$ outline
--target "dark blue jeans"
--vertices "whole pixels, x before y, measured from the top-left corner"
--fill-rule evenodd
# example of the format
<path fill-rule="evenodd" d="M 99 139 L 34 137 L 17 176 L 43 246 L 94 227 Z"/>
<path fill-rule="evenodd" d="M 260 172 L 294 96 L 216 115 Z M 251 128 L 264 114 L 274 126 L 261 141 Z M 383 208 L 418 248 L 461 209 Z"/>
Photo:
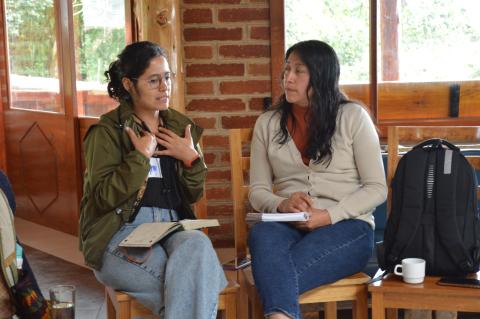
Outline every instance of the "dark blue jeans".
<path fill-rule="evenodd" d="M 296 229 L 288 223 L 264 222 L 255 224 L 250 231 L 248 242 L 252 259 L 253 273 L 257 289 L 261 297 L 265 315 L 281 312 L 295 319 L 301 318 L 300 308 L 298 302 L 299 295 L 317 286 L 333 282 L 341 278 L 361 271 L 365 266 L 373 251 L 373 230 L 369 224 L 363 221 L 351 219 L 319 228 L 311 232 L 306 233 Z"/>

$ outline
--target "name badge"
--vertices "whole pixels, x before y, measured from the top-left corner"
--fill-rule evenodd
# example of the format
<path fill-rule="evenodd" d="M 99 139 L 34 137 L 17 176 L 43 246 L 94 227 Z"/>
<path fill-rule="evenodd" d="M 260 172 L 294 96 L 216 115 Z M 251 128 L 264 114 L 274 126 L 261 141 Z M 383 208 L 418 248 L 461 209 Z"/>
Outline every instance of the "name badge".
<path fill-rule="evenodd" d="M 152 157 L 151 159 L 150 157 L 150 170 L 148 176 L 148 178 L 163 178 L 160 163 L 160 158 L 156 158 Z"/>

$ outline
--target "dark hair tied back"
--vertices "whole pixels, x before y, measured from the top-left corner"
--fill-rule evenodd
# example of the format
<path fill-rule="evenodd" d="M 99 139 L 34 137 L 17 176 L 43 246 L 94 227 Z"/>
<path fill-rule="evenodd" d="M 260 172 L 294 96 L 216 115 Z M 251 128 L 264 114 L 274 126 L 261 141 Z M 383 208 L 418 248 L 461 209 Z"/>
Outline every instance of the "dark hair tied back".
<path fill-rule="evenodd" d="M 161 56 L 167 58 L 165 51 L 161 47 L 154 43 L 147 41 L 139 41 L 126 46 L 120 54 L 118 55 L 116 60 L 111 63 L 107 71 L 104 72 L 107 82 L 107 91 L 110 97 L 118 101 L 131 101 L 131 95 L 123 88 L 122 79 L 125 77 L 130 79 L 136 84 L 136 79 L 141 76 L 149 66 L 152 59 Z"/>

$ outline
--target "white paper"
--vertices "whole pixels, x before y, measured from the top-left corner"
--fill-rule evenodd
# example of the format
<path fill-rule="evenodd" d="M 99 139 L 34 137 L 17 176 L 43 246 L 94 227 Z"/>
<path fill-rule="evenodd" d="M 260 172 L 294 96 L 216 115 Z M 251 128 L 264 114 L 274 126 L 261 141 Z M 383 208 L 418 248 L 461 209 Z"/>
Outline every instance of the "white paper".
<path fill-rule="evenodd" d="M 259 221 L 270 222 L 268 221 L 277 222 L 282 222 L 301 221 L 305 221 L 309 220 L 309 214 L 306 212 L 301 212 L 297 213 L 248 213 L 246 217 L 246 221 Z"/>

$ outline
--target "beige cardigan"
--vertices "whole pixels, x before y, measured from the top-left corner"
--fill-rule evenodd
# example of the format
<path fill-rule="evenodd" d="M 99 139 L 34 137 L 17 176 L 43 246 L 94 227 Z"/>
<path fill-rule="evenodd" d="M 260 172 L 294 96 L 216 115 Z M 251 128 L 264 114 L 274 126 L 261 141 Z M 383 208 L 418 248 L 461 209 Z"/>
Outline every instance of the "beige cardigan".
<path fill-rule="evenodd" d="M 387 189 L 378 136 L 373 123 L 367 112 L 359 104 L 349 103 L 341 107 L 338 114 L 336 130 L 332 142 L 332 159 L 328 167 L 324 164 L 314 164 L 312 159 L 307 167 L 303 162 L 300 153 L 291 137 L 284 145 L 277 144 L 275 136 L 279 129 L 280 115 L 270 110 L 259 117 L 256 122 L 251 145 L 250 186 L 249 200 L 255 210 L 265 212 L 275 212 L 281 202 L 295 192 L 306 192 L 314 199 L 314 207 L 328 210 L 333 224 L 345 219 L 356 218 L 367 222 L 374 228 L 372 212 L 379 205 L 385 201 L 387 194 Z"/>

